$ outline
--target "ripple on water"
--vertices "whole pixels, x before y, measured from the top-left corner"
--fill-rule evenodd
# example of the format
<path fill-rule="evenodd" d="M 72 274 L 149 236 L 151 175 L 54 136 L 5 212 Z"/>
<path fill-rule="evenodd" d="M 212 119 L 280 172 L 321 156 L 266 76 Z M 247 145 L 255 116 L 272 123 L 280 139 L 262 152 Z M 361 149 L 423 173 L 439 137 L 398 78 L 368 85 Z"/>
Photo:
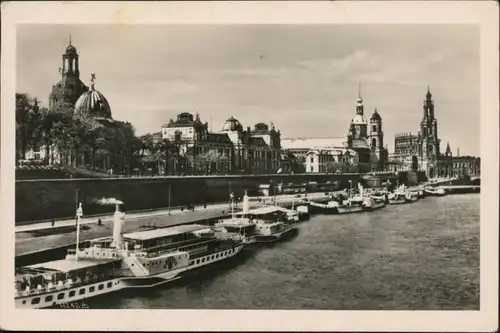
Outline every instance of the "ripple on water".
<path fill-rule="evenodd" d="M 479 309 L 479 195 L 458 195 L 436 198 L 426 198 L 410 205 L 394 205 L 373 212 L 335 216 L 317 216 L 299 225 L 300 233 L 290 241 L 242 252 L 242 256 L 219 270 L 203 273 L 192 280 L 125 296 L 119 293 L 91 301 L 91 307 L 104 308 L 276 309 L 332 309 L 336 310 L 403 309 Z"/>

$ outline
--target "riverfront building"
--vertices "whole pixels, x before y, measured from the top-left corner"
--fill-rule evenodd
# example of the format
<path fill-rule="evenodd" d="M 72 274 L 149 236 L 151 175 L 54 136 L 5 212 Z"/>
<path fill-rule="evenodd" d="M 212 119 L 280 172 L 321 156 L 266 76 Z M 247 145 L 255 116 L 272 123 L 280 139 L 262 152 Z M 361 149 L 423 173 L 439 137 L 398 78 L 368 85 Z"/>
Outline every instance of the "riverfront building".
<path fill-rule="evenodd" d="M 305 166 L 306 172 L 327 172 L 325 170 L 352 172 L 361 172 L 380 171 L 384 170 L 387 159 L 387 150 L 384 146 L 384 135 L 382 125 L 382 118 L 376 108 L 369 121 L 364 115 L 364 106 L 360 90 L 358 87 L 358 97 L 356 105 L 356 115 L 352 118 L 348 132 L 347 137 L 313 138 L 297 138 L 283 139 L 282 144 L 283 148 L 296 154 L 303 162 Z"/>
<path fill-rule="evenodd" d="M 185 112 L 178 115 L 176 120 L 171 120 L 162 127 L 162 138 L 177 147 L 177 152 L 185 161 L 185 173 L 268 173 L 276 173 L 280 168 L 282 155 L 280 137 L 280 131 L 275 129 L 274 125 L 269 126 L 263 123 L 256 124 L 252 130 L 249 126 L 245 130 L 240 122 L 235 117 L 230 117 L 224 124 L 220 132 L 209 132 L 207 121 L 203 123 L 197 113 L 195 119 L 191 113 Z"/>
<path fill-rule="evenodd" d="M 83 83 L 80 78 L 79 63 L 79 56 L 76 47 L 72 45 L 70 36 L 69 43 L 62 56 L 62 67 L 59 68 L 60 79 L 56 84 L 52 86 L 52 90 L 49 96 L 49 112 L 54 113 L 62 113 L 73 112 L 70 116 L 83 118 L 88 117 L 96 121 L 103 127 L 113 127 L 113 122 L 111 108 L 109 103 L 105 96 L 94 87 L 95 74 L 91 75 L 90 88 Z M 110 166 L 109 154 L 105 151 L 97 148 L 97 144 L 93 147 L 83 147 L 77 150 L 74 148 L 65 148 L 55 145 L 57 144 L 47 145 L 36 142 L 29 150 L 26 154 L 26 159 L 47 160 L 49 164 L 62 164 L 78 166 L 88 166 L 91 164 L 95 167 L 104 170 L 108 170 Z"/>
<path fill-rule="evenodd" d="M 435 115 L 434 102 L 429 86 L 423 104 L 423 113 L 420 125 L 420 130 L 417 134 L 407 133 L 396 134 L 395 141 L 394 153 L 389 156 L 388 168 L 392 171 L 424 171 L 429 178 L 450 176 L 475 175 L 480 175 L 480 159 L 475 157 L 453 157 L 448 143 L 445 154 L 440 153 L 440 146 L 441 140 L 438 135 L 438 124 Z"/>

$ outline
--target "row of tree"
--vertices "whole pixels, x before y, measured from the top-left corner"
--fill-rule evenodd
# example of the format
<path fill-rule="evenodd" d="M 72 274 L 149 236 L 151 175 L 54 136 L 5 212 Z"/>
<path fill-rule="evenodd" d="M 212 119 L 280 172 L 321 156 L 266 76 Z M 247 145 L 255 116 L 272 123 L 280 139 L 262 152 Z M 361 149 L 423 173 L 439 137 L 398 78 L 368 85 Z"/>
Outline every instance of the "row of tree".
<path fill-rule="evenodd" d="M 141 163 L 136 157 L 143 143 L 135 135 L 135 129 L 130 123 L 119 121 L 101 122 L 86 114 L 75 114 L 72 105 L 65 103 L 60 103 L 52 111 L 40 106 L 36 98 L 31 98 L 28 94 L 16 93 L 16 153 L 17 161 L 27 160 L 27 154 L 30 150 L 36 152 L 44 151 L 43 159 L 46 164 L 59 162 L 65 165 L 94 169 L 110 169 L 119 174 L 127 173 Z"/>
<path fill-rule="evenodd" d="M 185 154 L 186 148 L 179 142 L 174 142 L 164 139 L 155 140 L 154 135 L 150 133 L 136 138 L 134 127 L 129 122 L 115 121 L 98 121 L 90 115 L 82 113 L 75 113 L 72 105 L 68 103 L 60 103 L 51 110 L 40 106 L 38 100 L 24 93 L 16 93 L 16 161 L 27 161 L 29 151 L 37 152 L 44 151 L 42 156 L 44 164 L 53 164 L 57 161 L 64 165 L 75 167 L 80 167 L 117 174 L 143 174 L 149 171 L 154 174 L 165 175 L 194 173 L 199 174 L 208 174 L 215 173 L 217 168 L 223 165 L 228 173 L 231 161 L 229 157 L 212 150 L 199 155 Z"/>

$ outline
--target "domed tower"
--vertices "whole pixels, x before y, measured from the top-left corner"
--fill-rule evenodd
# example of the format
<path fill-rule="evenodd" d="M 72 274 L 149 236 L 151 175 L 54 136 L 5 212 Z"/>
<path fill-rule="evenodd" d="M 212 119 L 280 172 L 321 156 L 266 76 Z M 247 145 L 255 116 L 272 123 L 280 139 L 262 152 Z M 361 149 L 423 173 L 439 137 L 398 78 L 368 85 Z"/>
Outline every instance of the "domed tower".
<path fill-rule="evenodd" d="M 353 139 L 360 139 L 367 138 L 367 130 L 368 122 L 364 114 L 364 109 L 363 100 L 361 96 L 361 90 L 359 82 L 358 85 L 358 96 L 356 108 L 356 113 L 355 117 L 351 121 L 351 125 L 354 125 L 355 132 L 353 134 Z"/>
<path fill-rule="evenodd" d="M 369 140 L 370 146 L 372 153 L 377 157 L 374 159 L 379 161 L 379 163 L 383 163 L 384 159 L 384 152 L 382 123 L 382 119 L 376 108 L 370 119 L 370 125 Z"/>
<path fill-rule="evenodd" d="M 69 39 L 69 44 L 66 48 L 65 52 L 62 56 L 62 67 L 59 68 L 59 72 L 61 76 L 61 80 L 57 84 L 53 86 L 52 91 L 49 97 L 49 108 L 52 110 L 56 109 L 58 105 L 64 104 L 72 107 L 80 96 L 89 89 L 80 79 L 79 64 L 79 56 L 75 47 L 71 44 L 71 35 Z"/>
<path fill-rule="evenodd" d="M 75 104 L 75 115 L 80 115 L 92 117 L 98 121 L 103 122 L 112 122 L 112 116 L 110 106 L 107 100 L 104 95 L 100 92 L 96 90 L 94 86 L 95 74 L 91 74 L 91 86 L 90 90 L 84 93 L 80 96 Z"/>

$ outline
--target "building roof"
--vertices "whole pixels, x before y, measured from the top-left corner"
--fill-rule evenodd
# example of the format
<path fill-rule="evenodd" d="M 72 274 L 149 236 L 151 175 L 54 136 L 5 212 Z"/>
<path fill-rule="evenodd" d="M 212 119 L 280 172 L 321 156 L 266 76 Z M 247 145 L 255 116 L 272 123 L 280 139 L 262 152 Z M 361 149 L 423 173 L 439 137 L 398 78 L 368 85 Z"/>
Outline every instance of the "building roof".
<path fill-rule="evenodd" d="M 187 112 L 182 112 L 177 115 L 177 119 L 175 121 L 171 119 L 169 123 L 168 124 L 164 124 L 163 127 L 171 128 L 182 127 L 203 127 L 204 125 L 201 121 L 198 114 L 197 113 L 195 118 L 191 113 Z"/>
<path fill-rule="evenodd" d="M 100 265 L 116 261 L 119 261 L 119 259 L 108 259 L 110 260 L 103 259 L 95 260 L 85 259 L 73 260 L 65 259 L 60 260 L 52 261 L 26 266 L 26 268 L 33 269 L 41 269 L 54 270 L 62 272 L 66 272 L 78 270 L 86 268 Z"/>
<path fill-rule="evenodd" d="M 346 146 L 346 138 L 342 137 L 326 137 L 322 138 L 286 138 L 281 140 L 281 145 L 283 149 L 288 150 L 298 149 L 303 150 L 309 150 L 315 148 L 342 148 Z"/>
<path fill-rule="evenodd" d="M 204 141 L 220 143 L 232 144 L 232 142 L 229 137 L 226 133 L 207 133 L 207 137 Z"/>
<path fill-rule="evenodd" d="M 258 146 L 262 147 L 266 146 L 267 148 L 267 145 L 263 138 L 259 137 L 250 137 L 248 140 L 248 144 L 254 146 Z"/>
<path fill-rule="evenodd" d="M 357 152 L 353 150 L 346 148 L 316 148 L 309 150 L 306 155 L 315 154 L 313 153 L 319 154 L 320 152 L 323 154 L 334 155 L 338 155 L 342 154 L 345 155 L 348 151 L 351 156 L 356 156 Z"/>
<path fill-rule="evenodd" d="M 123 237 L 129 239 L 140 240 L 144 240 L 160 238 L 181 234 L 186 233 L 202 230 L 208 227 L 204 225 L 194 224 L 191 225 L 183 225 L 172 227 L 163 228 L 144 231 L 140 231 L 124 234 Z"/>
<path fill-rule="evenodd" d="M 360 125 L 364 125 L 368 124 L 368 121 L 365 116 L 358 114 L 356 115 L 355 115 L 351 121 L 352 124 Z"/>
<path fill-rule="evenodd" d="M 370 147 L 366 139 L 354 139 L 352 143 L 352 148 L 355 149 L 370 149 Z"/>
<path fill-rule="evenodd" d="M 239 121 L 235 118 L 233 117 L 229 117 L 231 118 L 227 119 L 223 126 L 222 131 L 226 132 L 239 131 L 243 131 L 243 127 Z"/>
<path fill-rule="evenodd" d="M 75 113 L 87 114 L 88 115 L 97 118 L 108 119 L 112 119 L 110 106 L 107 100 L 104 95 L 100 92 L 94 89 L 93 84 L 90 90 L 82 94 L 78 99 L 75 104 Z"/>

